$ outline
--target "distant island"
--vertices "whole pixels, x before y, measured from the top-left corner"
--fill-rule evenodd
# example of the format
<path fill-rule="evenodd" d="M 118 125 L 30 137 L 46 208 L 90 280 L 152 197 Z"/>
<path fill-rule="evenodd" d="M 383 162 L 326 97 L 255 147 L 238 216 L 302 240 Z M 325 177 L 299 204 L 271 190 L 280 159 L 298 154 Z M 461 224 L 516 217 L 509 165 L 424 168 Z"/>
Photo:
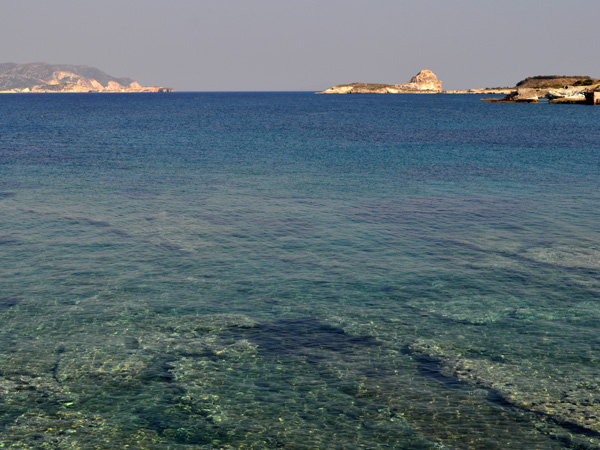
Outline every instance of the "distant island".
<path fill-rule="evenodd" d="M 116 78 L 94 67 L 81 65 L 56 65 L 43 62 L 26 64 L 0 63 L 0 93 L 67 93 L 98 92 L 103 93 L 173 92 L 173 89 L 160 86 L 145 87 L 130 78 Z"/>
<path fill-rule="evenodd" d="M 322 94 L 375 94 L 415 92 L 423 92 L 436 93 L 442 91 L 442 83 L 432 71 L 424 69 L 412 78 L 409 83 L 399 84 L 355 83 L 337 85 L 317 93 Z"/>
<path fill-rule="evenodd" d="M 407 83 L 399 84 L 359 83 L 354 83 L 337 85 L 316 94 L 394 94 L 417 93 L 437 93 L 490 94 L 509 94 L 513 88 L 493 88 L 443 91 L 442 87 L 442 83 L 432 71 L 424 68 Z"/>

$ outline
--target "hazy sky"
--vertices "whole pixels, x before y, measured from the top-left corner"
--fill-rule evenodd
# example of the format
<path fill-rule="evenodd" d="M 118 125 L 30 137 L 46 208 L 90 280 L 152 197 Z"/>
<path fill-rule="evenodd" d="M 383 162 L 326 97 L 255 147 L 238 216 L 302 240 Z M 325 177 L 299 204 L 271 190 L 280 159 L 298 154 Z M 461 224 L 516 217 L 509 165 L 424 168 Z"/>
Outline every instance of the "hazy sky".
<path fill-rule="evenodd" d="M 575 2 L 552 0 L 169 0 L 2 0 L 0 6 L 0 62 L 24 63 L 41 61 L 95 66 L 111 75 L 131 77 L 144 85 L 163 85 L 180 90 L 319 90 L 337 84 L 357 81 L 391 83 L 405 83 L 421 69 L 427 68 L 435 72 L 448 89 L 513 85 L 526 76 L 545 74 L 588 75 L 600 78 L 600 62 L 598 51 L 600 0 L 579 0 Z"/>

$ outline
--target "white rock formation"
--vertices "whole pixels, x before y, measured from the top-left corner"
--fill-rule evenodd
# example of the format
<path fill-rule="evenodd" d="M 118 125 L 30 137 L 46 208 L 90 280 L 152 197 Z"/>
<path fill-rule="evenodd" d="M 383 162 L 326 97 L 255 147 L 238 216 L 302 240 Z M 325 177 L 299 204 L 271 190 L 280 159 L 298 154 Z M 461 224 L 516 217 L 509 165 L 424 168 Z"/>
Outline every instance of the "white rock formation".
<path fill-rule="evenodd" d="M 442 83 L 432 71 L 425 69 L 422 70 L 410 80 L 410 82 L 405 84 L 397 85 L 400 89 L 407 89 L 421 91 L 442 91 Z"/>

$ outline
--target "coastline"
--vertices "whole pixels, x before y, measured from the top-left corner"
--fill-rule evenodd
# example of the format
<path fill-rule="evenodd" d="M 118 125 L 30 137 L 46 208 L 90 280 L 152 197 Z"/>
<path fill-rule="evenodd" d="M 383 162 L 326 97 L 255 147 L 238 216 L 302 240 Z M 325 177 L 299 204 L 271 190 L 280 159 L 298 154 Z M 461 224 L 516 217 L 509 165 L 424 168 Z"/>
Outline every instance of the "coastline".
<path fill-rule="evenodd" d="M 4 90 L 0 91 L 0 94 L 41 94 L 54 93 L 61 94 L 84 93 L 116 94 L 121 93 L 171 93 L 176 91 L 172 88 L 158 87 L 146 87 L 140 89 L 134 88 L 130 88 L 115 90 L 105 90 L 75 89 L 71 90 L 67 89 L 37 89 L 31 90 L 27 88 L 23 89 L 18 89 Z"/>

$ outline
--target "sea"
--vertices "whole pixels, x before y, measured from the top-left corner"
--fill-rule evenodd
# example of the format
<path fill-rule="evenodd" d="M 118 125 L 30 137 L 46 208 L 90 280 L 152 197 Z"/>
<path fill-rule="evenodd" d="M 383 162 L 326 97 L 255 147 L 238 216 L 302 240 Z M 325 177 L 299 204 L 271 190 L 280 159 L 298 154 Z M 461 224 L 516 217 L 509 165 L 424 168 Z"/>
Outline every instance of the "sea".
<path fill-rule="evenodd" d="M 485 103 L 476 95 L 317 95 L 305 92 L 267 93 L 183 93 L 163 94 L 51 94 L 0 96 L 0 447 L 4 449 L 408 449 L 600 449 L 600 106 Z"/>

